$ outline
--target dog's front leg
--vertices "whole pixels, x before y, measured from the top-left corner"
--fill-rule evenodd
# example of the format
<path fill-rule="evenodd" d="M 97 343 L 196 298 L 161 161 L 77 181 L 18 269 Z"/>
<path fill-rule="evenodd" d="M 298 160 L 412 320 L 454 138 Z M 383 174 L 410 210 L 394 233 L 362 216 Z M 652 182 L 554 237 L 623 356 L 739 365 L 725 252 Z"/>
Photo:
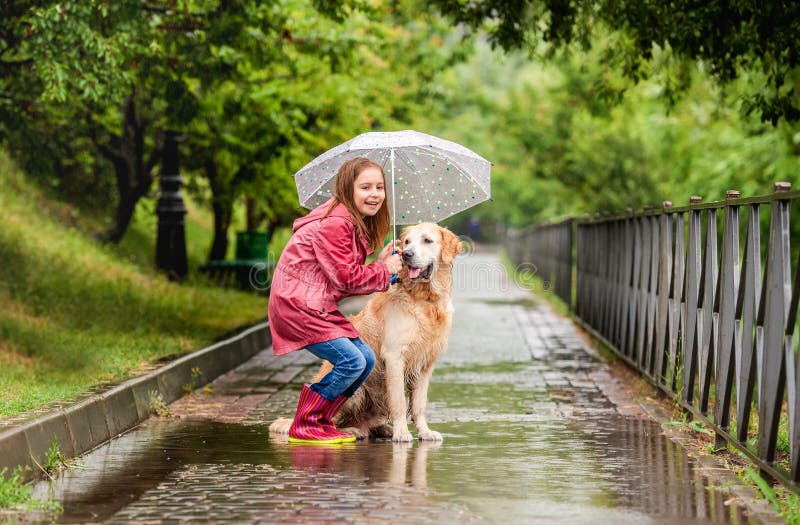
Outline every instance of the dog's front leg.
<path fill-rule="evenodd" d="M 385 356 L 385 370 L 386 392 L 389 409 L 389 415 L 392 421 L 393 430 L 392 441 L 399 442 L 409 442 L 413 441 L 413 437 L 408 429 L 407 417 L 407 409 L 405 391 L 405 382 L 402 358 L 402 352 L 397 355 L 392 355 L 387 353 Z"/>
<path fill-rule="evenodd" d="M 426 415 L 428 388 L 434 367 L 430 367 L 421 373 L 413 387 L 411 395 L 411 415 L 417 429 L 418 435 L 420 440 L 431 441 L 442 441 L 443 437 L 440 433 L 432 430 L 427 425 Z"/>

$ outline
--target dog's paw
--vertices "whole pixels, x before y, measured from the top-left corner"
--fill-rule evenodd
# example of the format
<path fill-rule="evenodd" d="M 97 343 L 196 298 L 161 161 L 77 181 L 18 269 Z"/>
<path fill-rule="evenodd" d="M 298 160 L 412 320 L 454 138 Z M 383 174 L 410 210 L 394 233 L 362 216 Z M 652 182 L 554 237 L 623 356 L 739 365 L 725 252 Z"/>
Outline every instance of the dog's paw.
<path fill-rule="evenodd" d="M 395 429 L 395 432 L 393 433 L 392 440 L 394 442 L 413 442 L 414 438 L 407 428 L 402 430 Z"/>
<path fill-rule="evenodd" d="M 391 424 L 386 423 L 370 428 L 370 436 L 377 439 L 387 439 L 392 437 L 394 432 Z"/>
<path fill-rule="evenodd" d="M 439 442 L 443 441 L 443 437 L 439 432 L 428 429 L 423 431 L 419 431 L 418 436 L 420 441 L 428 441 Z"/>
<path fill-rule="evenodd" d="M 362 440 L 369 437 L 369 429 L 365 429 L 361 427 L 347 427 L 337 429 L 341 432 L 354 434 L 358 440 Z"/>

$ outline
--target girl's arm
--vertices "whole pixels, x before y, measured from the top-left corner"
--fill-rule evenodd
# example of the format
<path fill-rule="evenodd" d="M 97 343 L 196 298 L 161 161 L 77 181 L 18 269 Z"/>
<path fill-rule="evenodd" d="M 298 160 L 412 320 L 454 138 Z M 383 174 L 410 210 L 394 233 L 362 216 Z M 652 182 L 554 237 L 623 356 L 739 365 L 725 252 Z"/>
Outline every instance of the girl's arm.
<path fill-rule="evenodd" d="M 322 220 L 316 236 L 312 242 L 313 249 L 323 271 L 333 285 L 338 289 L 346 293 L 357 295 L 386 290 L 389 286 L 390 274 L 385 264 L 375 262 L 368 265 L 363 264 L 358 253 L 354 251 L 353 241 L 354 227 L 351 222 L 344 218 L 338 217 L 329 217 Z"/>

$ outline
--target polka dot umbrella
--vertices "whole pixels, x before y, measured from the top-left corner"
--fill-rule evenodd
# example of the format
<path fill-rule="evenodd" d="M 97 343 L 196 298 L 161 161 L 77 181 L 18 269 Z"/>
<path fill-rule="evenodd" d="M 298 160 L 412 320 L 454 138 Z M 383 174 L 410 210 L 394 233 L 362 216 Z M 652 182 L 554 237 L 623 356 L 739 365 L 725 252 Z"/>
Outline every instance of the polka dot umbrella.
<path fill-rule="evenodd" d="M 393 132 L 371 132 L 362 134 L 327 151 L 310 162 L 294 175 L 301 206 L 312 210 L 332 197 L 337 170 L 346 161 L 355 157 L 366 157 L 382 166 L 387 179 L 387 195 L 393 226 L 430 221 L 437 222 L 491 198 L 490 179 L 491 163 L 476 153 L 458 144 L 413 130 Z"/>

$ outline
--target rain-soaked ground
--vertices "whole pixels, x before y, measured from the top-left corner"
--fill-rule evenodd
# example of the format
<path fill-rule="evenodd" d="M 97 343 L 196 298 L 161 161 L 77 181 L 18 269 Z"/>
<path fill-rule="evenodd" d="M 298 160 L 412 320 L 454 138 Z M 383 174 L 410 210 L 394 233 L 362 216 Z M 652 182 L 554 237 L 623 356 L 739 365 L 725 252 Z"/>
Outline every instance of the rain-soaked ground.
<path fill-rule="evenodd" d="M 159 522 L 360 523 L 636 523 L 754 523 L 742 501 L 725 490 L 638 408 L 608 393 L 609 369 L 579 337 L 569 321 L 530 301 L 530 295 L 506 280 L 496 254 L 473 252 L 456 266 L 455 321 L 448 351 L 434 375 L 429 395 L 429 423 L 444 435 L 444 442 L 403 444 L 375 440 L 334 446 L 289 444 L 284 437 L 268 435 L 267 426 L 276 416 L 292 414 L 300 387 L 315 371 L 304 358 L 282 362 L 265 353 L 214 383 L 212 393 L 198 392 L 171 406 L 175 418 L 153 420 L 84 456 L 81 466 L 70 469 L 55 482 L 39 484 L 37 495 L 49 494 L 64 505 L 59 522 L 155 523 Z"/>

